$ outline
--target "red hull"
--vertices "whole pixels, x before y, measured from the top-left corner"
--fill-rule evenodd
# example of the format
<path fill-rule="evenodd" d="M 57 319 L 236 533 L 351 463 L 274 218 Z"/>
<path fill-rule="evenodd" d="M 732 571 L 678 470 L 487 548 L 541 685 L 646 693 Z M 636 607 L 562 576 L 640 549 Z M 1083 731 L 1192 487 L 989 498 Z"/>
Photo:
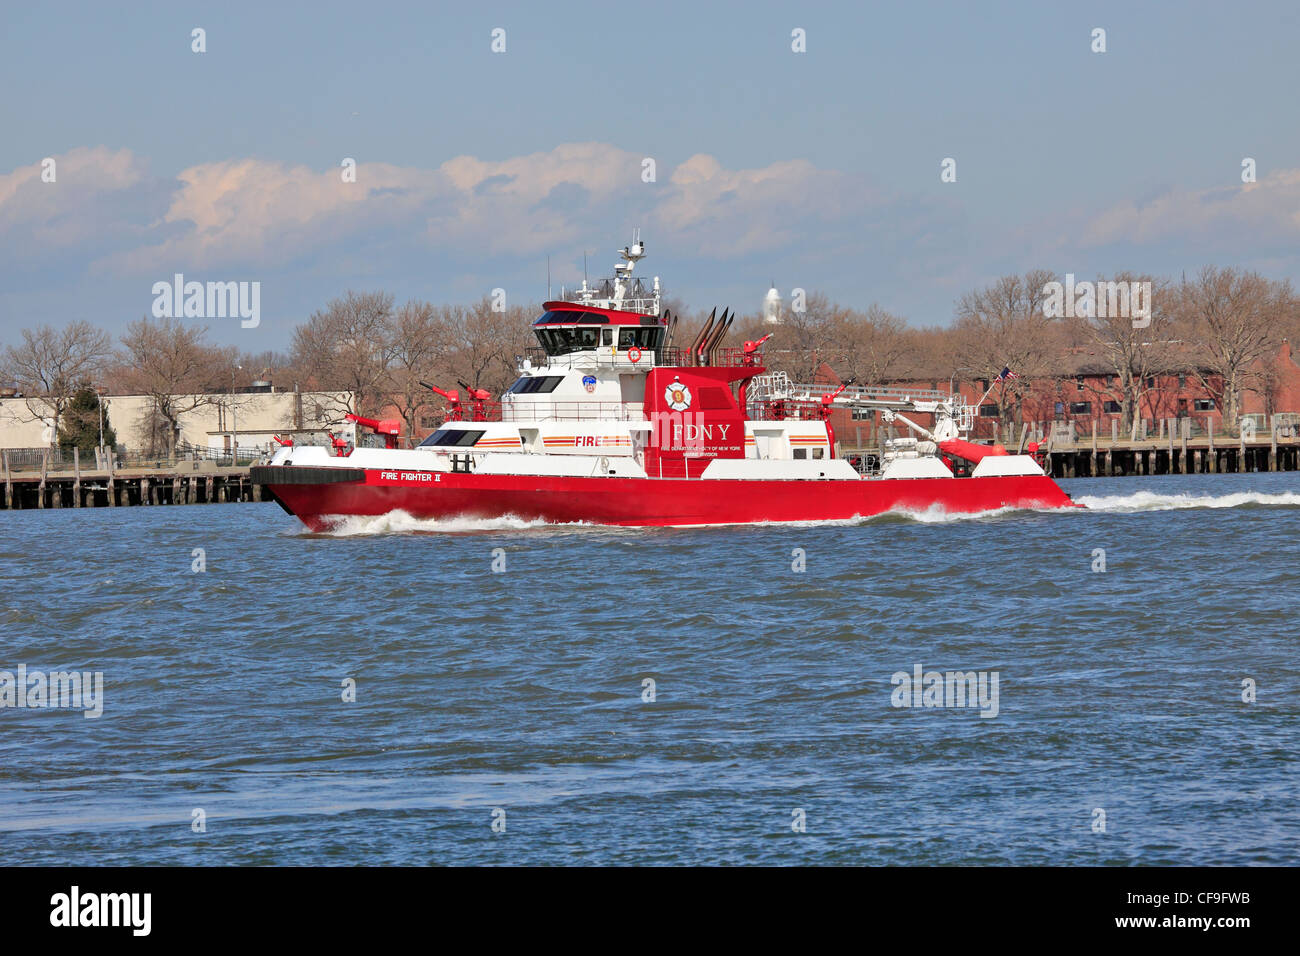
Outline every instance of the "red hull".
<path fill-rule="evenodd" d="M 364 481 L 309 484 L 267 482 L 280 503 L 316 532 L 330 527 L 329 515 L 376 516 L 400 510 L 422 519 L 460 517 L 493 518 L 508 515 L 528 520 L 634 526 L 687 526 L 852 519 L 893 511 L 924 511 L 933 508 L 952 513 L 973 513 L 1004 508 L 1073 508 L 1073 501 L 1047 476 L 873 480 L 742 480 L 563 477 L 441 473 L 420 484 L 382 480 L 379 471 L 366 470 Z"/>

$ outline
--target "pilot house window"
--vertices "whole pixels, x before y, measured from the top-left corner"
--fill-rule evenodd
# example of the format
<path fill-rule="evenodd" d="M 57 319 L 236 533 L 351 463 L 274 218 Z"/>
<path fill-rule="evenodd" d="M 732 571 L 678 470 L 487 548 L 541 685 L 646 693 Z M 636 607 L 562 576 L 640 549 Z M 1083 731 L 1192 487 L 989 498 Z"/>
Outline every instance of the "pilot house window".
<path fill-rule="evenodd" d="M 548 393 L 553 392 L 563 380 L 564 376 L 522 376 L 508 389 L 508 393 L 517 394 Z"/>
<path fill-rule="evenodd" d="M 624 327 L 619 330 L 619 348 L 625 350 L 636 346 L 643 351 L 659 349 L 663 333 L 661 328 L 653 327 Z"/>
<path fill-rule="evenodd" d="M 485 434 L 485 430 L 459 429 L 451 429 L 445 428 L 437 431 L 421 442 L 421 447 L 442 446 L 468 447 L 473 445 Z"/>

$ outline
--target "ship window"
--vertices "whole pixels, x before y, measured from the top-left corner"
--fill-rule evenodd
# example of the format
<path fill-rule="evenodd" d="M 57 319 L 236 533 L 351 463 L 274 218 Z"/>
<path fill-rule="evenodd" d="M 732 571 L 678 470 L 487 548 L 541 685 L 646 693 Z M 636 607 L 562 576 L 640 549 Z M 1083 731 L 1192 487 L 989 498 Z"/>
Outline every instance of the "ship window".
<path fill-rule="evenodd" d="M 508 393 L 519 394 L 544 393 L 552 393 L 563 380 L 563 376 L 524 376 L 519 379 L 509 388 Z"/>
<path fill-rule="evenodd" d="M 813 459 L 822 459 L 824 456 L 824 449 L 819 447 L 811 449 Z"/>
<path fill-rule="evenodd" d="M 807 448 L 797 448 L 792 450 L 792 455 L 794 459 L 806 459 L 807 455 Z"/>
<path fill-rule="evenodd" d="M 442 446 L 468 447 L 473 445 L 485 434 L 485 430 L 443 428 L 429 436 L 421 443 L 421 447 Z"/>
<path fill-rule="evenodd" d="M 619 348 L 624 349 L 636 347 L 644 351 L 659 349 L 662 340 L 663 330 L 657 327 L 622 327 L 619 332 Z"/>
<path fill-rule="evenodd" d="M 556 310 L 546 312 L 535 321 L 535 325 L 582 323 L 591 324 L 608 324 L 608 317 L 600 314 L 571 310 Z"/>
<path fill-rule="evenodd" d="M 548 355 L 557 356 L 577 351 L 596 348 L 599 340 L 599 329 L 595 327 L 580 327 L 560 329 L 535 329 L 537 337 Z"/>

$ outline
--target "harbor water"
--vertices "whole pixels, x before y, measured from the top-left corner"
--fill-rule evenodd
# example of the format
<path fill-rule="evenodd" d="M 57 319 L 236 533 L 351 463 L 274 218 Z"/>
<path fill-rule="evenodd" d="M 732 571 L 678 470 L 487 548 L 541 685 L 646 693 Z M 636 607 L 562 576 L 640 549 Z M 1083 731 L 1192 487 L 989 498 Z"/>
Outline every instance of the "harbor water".
<path fill-rule="evenodd" d="M 401 515 L 346 522 L 330 535 L 312 535 L 272 503 L 0 513 L 0 671 L 15 675 L 0 711 L 0 829 L 17 864 L 1300 864 L 1300 776 L 1296 756 L 1300 687 L 1296 601 L 1300 591 L 1300 474 L 1286 473 L 1062 481 L 1086 511 L 891 515 L 850 523 L 678 530 L 533 525 L 515 521 L 420 522 Z M 14 696 L 20 666 L 30 684 L 57 670 L 101 677 L 96 707 Z M 978 675 L 963 703 L 947 693 L 949 672 Z M 944 682 L 927 703 L 931 672 Z"/>

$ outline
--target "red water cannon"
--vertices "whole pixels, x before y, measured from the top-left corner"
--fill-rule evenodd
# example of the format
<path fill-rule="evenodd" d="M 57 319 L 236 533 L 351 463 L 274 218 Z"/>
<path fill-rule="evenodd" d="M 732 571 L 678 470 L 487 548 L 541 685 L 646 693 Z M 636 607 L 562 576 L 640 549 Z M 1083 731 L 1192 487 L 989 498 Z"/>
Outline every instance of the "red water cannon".
<path fill-rule="evenodd" d="M 332 432 L 328 432 L 334 452 L 336 457 L 346 457 L 350 454 L 348 441 L 336 435 Z"/>
<path fill-rule="evenodd" d="M 428 382 L 420 381 L 421 385 L 440 395 L 446 399 L 449 406 L 446 421 L 461 421 L 463 417 L 463 411 L 460 398 L 460 393 L 456 390 L 445 390 Z"/>
<path fill-rule="evenodd" d="M 398 447 L 398 439 L 401 429 L 401 424 L 399 420 L 377 420 L 356 415 L 349 412 L 345 417 L 347 420 L 369 429 L 374 433 L 384 437 L 386 449 L 394 449 Z"/>
<path fill-rule="evenodd" d="M 853 383 L 853 379 L 849 379 L 842 384 L 833 392 L 824 393 L 821 398 L 820 414 L 827 431 L 829 452 L 831 456 L 835 455 L 836 442 L 834 428 L 830 420 L 831 414 L 834 409 L 834 401 L 847 387 Z"/>
<path fill-rule="evenodd" d="M 821 398 L 821 416 L 824 421 L 828 420 L 833 409 L 834 400 L 852 383 L 852 379 L 840 385 L 834 392 L 824 393 Z"/>
<path fill-rule="evenodd" d="M 485 403 L 491 399 L 491 391 L 472 387 L 463 381 L 458 381 L 472 403 L 473 421 L 483 421 L 488 419 Z"/>
<path fill-rule="evenodd" d="M 281 437 L 277 435 L 272 435 L 272 439 L 282 447 L 294 447 L 294 442 L 292 437 Z"/>
<path fill-rule="evenodd" d="M 756 354 L 764 343 L 776 333 L 772 332 L 765 335 L 760 339 L 756 341 L 746 341 L 743 345 L 743 361 L 745 366 L 752 366 L 757 364 Z"/>

